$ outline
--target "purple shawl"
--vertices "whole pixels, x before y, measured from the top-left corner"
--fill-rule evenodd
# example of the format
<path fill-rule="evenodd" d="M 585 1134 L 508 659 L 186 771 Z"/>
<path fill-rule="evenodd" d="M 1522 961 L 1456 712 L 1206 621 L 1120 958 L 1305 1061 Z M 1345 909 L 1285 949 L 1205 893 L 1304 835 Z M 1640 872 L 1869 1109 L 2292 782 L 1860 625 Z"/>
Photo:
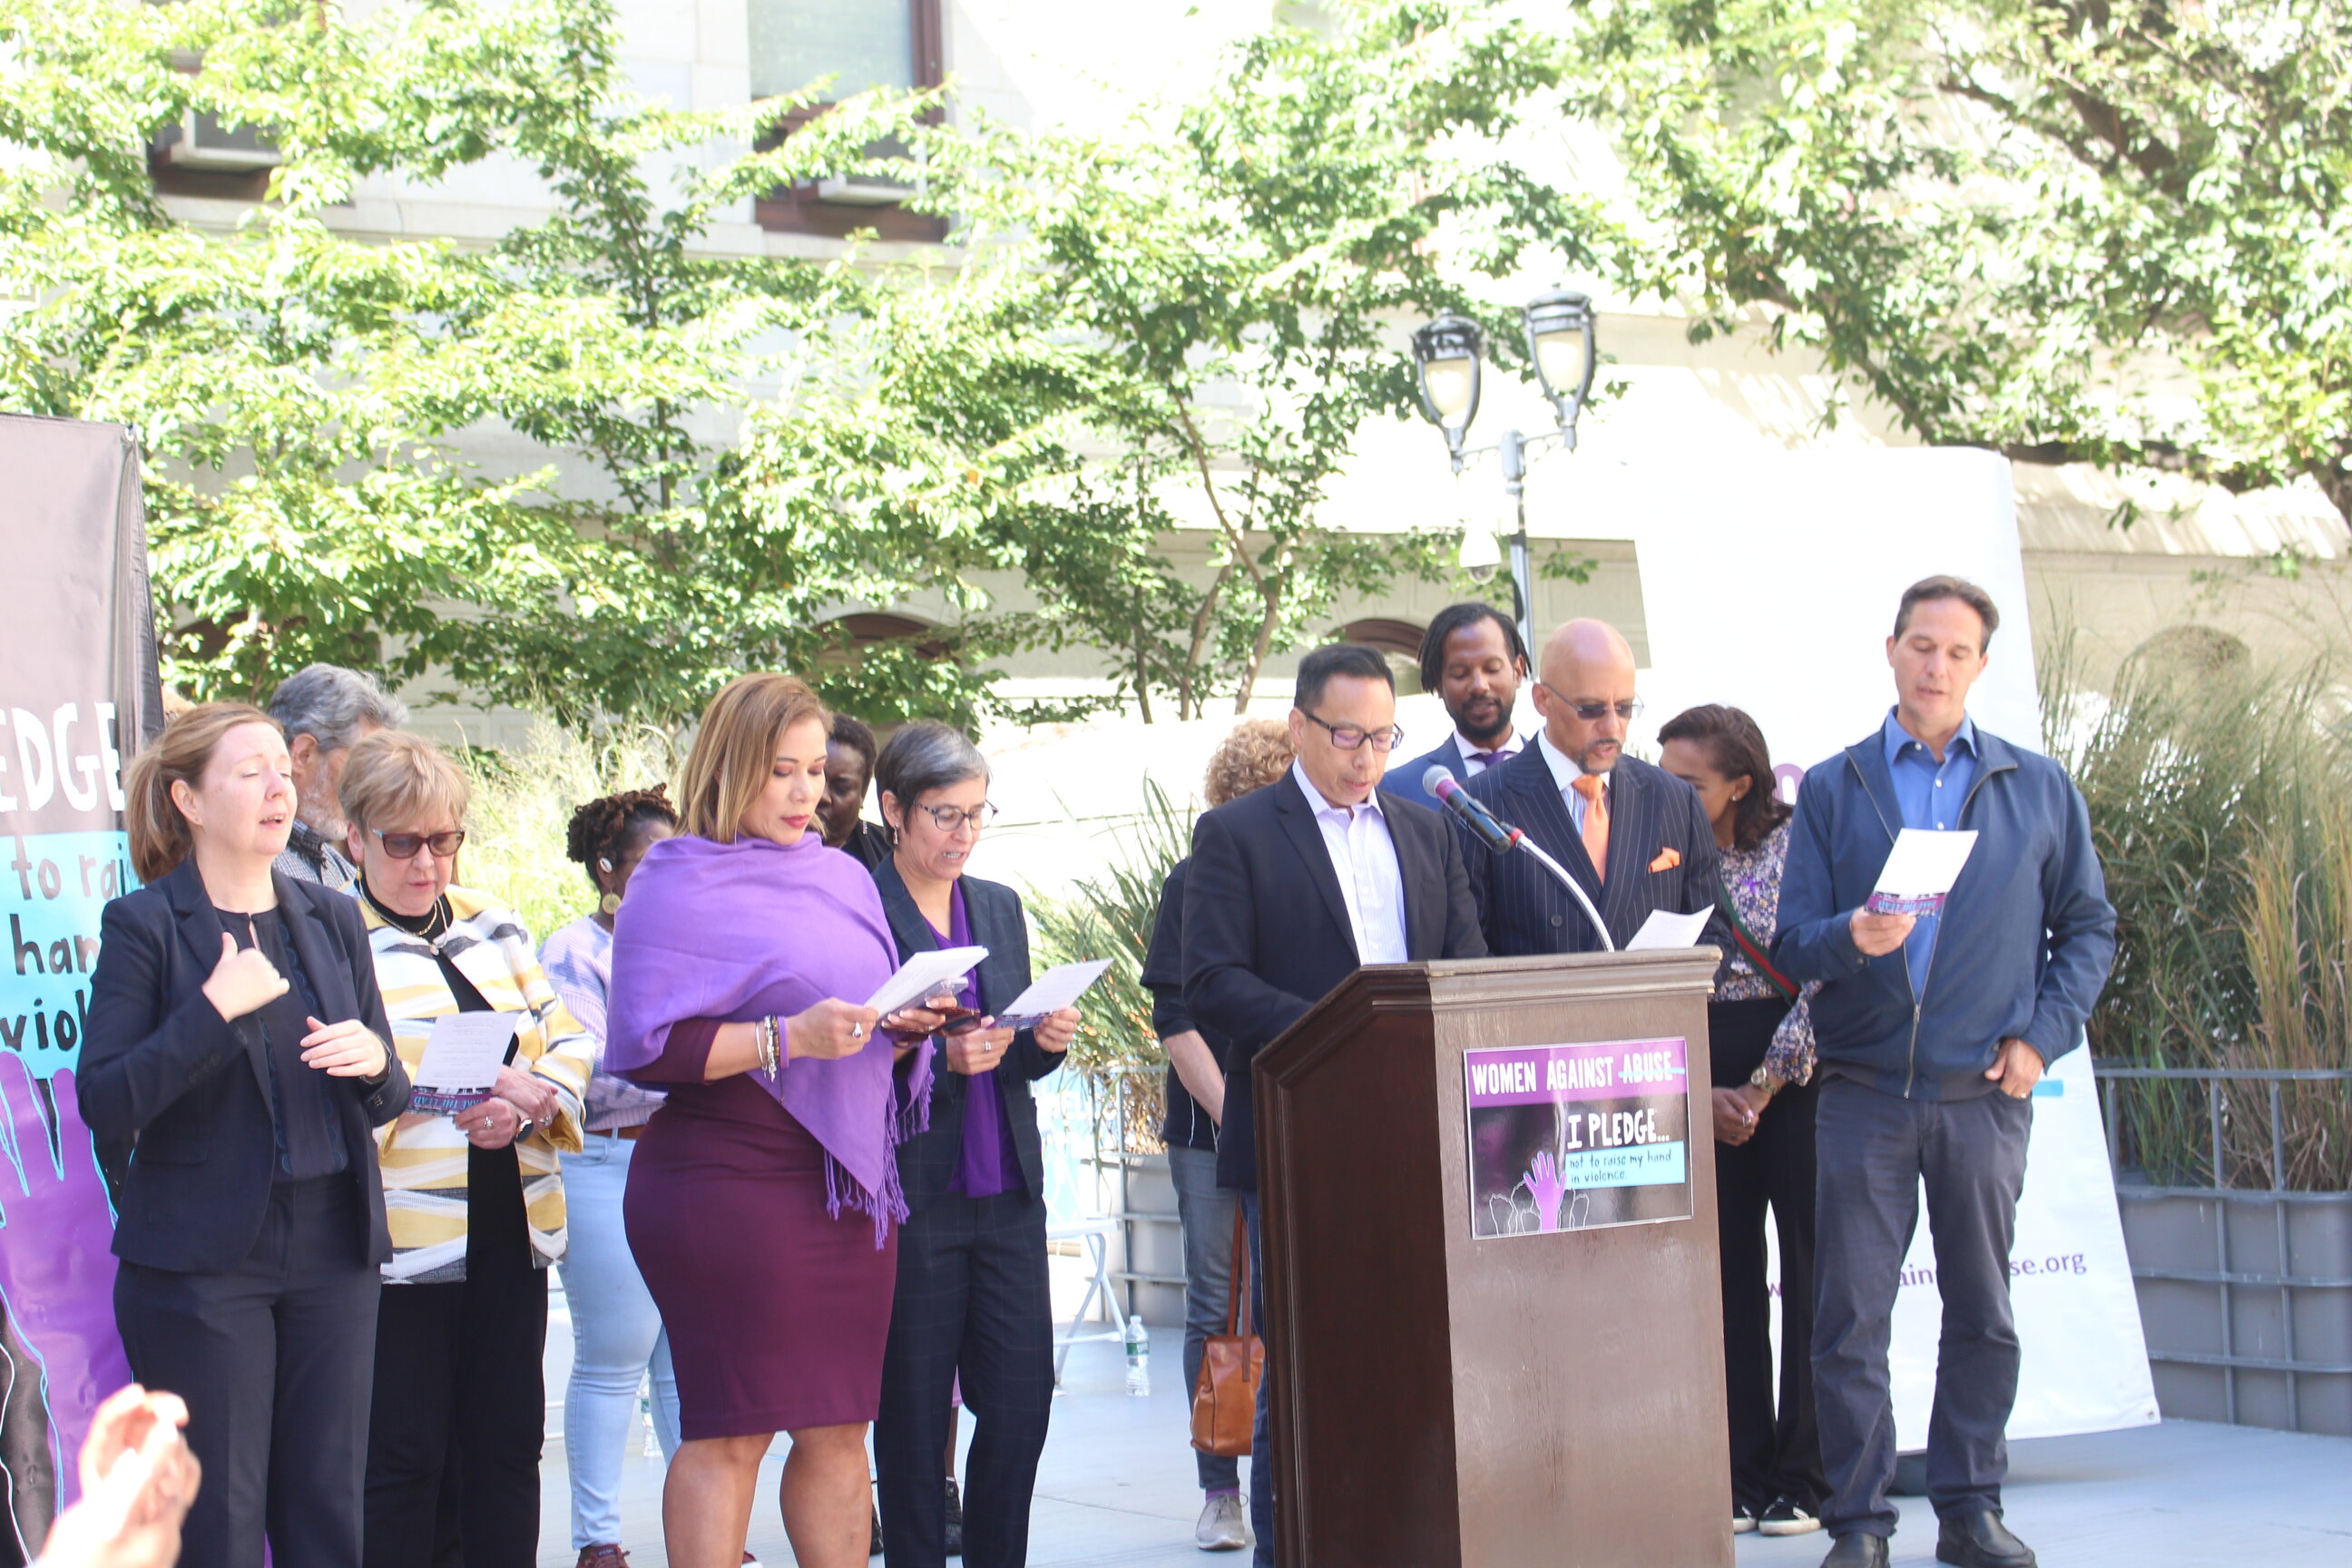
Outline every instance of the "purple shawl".
<path fill-rule="evenodd" d="M 615 925 L 605 1067 L 625 1072 L 659 1058 L 673 1027 L 693 1019 L 740 1021 L 794 1015 L 827 996 L 862 1003 L 897 967 L 896 950 L 875 882 L 854 857 L 826 848 L 813 831 L 790 847 L 751 837 L 729 846 L 685 835 L 653 844 L 632 878 Z M 799 1058 L 785 1063 L 775 1082 L 758 1069 L 749 1074 L 825 1149 L 829 1211 L 837 1218 L 845 1204 L 874 1217 L 877 1247 L 907 1212 L 896 1169 L 895 1144 L 928 1120 L 931 1044 L 925 1041 L 912 1065 L 904 1118 L 894 1104 L 893 1048 L 878 1034 L 856 1055 L 838 1059 Z"/>

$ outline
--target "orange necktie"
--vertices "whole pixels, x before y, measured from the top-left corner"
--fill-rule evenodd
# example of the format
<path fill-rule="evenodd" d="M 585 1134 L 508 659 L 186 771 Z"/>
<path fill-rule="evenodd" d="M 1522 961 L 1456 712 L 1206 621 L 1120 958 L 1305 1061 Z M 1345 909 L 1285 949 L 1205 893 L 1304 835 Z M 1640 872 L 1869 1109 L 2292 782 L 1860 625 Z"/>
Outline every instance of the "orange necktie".
<path fill-rule="evenodd" d="M 1609 820 L 1603 778 L 1598 775 L 1581 774 L 1572 782 L 1572 786 L 1587 802 L 1581 830 L 1581 837 L 1599 879 L 1605 882 L 1609 829 Z"/>

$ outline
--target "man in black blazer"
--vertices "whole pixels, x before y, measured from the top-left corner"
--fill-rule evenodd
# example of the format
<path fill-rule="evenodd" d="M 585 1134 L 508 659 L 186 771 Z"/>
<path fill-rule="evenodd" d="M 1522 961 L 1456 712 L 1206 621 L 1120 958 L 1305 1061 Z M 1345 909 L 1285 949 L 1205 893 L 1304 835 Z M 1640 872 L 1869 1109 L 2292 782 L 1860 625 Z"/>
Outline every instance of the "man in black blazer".
<path fill-rule="evenodd" d="M 1431 765 L 1440 765 L 1462 783 L 1505 763 L 1525 744 L 1513 727 L 1517 693 L 1529 674 L 1529 660 L 1517 624 L 1496 606 L 1483 601 L 1466 601 L 1442 609 L 1427 627 L 1419 657 L 1423 690 L 1438 694 L 1455 729 L 1434 750 L 1391 769 L 1388 785 L 1398 795 L 1436 809 L 1439 804 L 1422 782 Z"/>
<path fill-rule="evenodd" d="M 1202 816 L 1196 824 L 1183 912 L 1184 996 L 1198 1026 L 1227 1038 L 1226 1096 L 1219 1154 L 1220 1184 L 1240 1189 L 1254 1255 L 1259 1243 L 1251 1067 L 1258 1052 L 1361 964 L 1485 956 L 1459 842 L 1435 814 L 1378 787 L 1397 739 L 1393 679 L 1381 656 L 1368 647 L 1339 645 L 1317 649 L 1301 661 L 1288 725 L 1297 762 L 1287 776 Z M 1251 1504 L 1257 1565 L 1274 1563 L 1271 1477 L 1275 1474 L 1265 1392 L 1275 1375 L 1271 1364 L 1261 1388 L 1253 1452 Z M 1252 1268 L 1257 1321 L 1265 1331 L 1261 1269 Z M 1269 1359 L 1284 1353 L 1278 1339 L 1268 1336 Z"/>
<path fill-rule="evenodd" d="M 1464 787 L 1498 818 L 1519 828 L 1572 875 L 1602 914 L 1616 947 L 1622 948 L 1654 910 L 1688 913 L 1716 908 L 1719 858 L 1712 827 L 1691 786 L 1654 766 L 1622 754 L 1622 739 L 1638 707 L 1633 649 L 1614 628 L 1595 619 L 1564 624 L 1545 645 L 1533 700 L 1544 723 L 1536 742 L 1507 763 L 1482 773 Z M 1603 945 L 1582 910 L 1541 865 L 1526 854 L 1492 855 L 1464 829 L 1463 843 L 1484 935 L 1494 953 L 1512 956 L 1601 951 Z M 1727 953 L 1732 946 L 1717 915 L 1700 937 Z"/>

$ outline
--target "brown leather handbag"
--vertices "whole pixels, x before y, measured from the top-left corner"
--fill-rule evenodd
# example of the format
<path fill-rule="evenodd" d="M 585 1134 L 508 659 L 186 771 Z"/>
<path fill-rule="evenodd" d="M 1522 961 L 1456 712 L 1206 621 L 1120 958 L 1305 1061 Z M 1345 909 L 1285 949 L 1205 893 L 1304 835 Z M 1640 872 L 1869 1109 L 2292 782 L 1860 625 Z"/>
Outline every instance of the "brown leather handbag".
<path fill-rule="evenodd" d="M 1192 1402 L 1192 1446 L 1213 1456 L 1238 1458 L 1250 1455 L 1258 1387 L 1263 1374 L 1264 1347 L 1247 1307 L 1250 1298 L 1250 1257 L 1244 1218 L 1236 1205 L 1233 1273 L 1224 1334 L 1207 1336 Z"/>

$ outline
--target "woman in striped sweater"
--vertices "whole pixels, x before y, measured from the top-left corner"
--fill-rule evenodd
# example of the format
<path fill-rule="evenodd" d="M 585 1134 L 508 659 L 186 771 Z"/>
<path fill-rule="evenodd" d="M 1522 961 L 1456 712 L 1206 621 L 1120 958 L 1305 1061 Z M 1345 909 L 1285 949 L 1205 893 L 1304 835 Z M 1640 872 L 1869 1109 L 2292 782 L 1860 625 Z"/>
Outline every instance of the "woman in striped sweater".
<path fill-rule="evenodd" d="M 536 1560 L 544 1394 L 541 1363 L 548 1305 L 547 1268 L 565 1252 L 565 1215 L 558 1153 L 583 1148 L 583 1100 L 594 1067 L 593 1044 L 559 1000 L 535 957 L 535 942 L 514 915 L 480 894 L 452 885 L 467 793 L 465 777 L 435 744 L 414 734 L 385 731 L 352 747 L 339 786 L 362 910 L 396 1051 L 414 1074 L 436 1017 L 459 1011 L 495 1011 L 513 1018 L 517 1039 L 489 1098 L 454 1115 L 409 1112 L 377 1134 L 394 1257 L 383 1271 L 366 1487 L 367 1568 L 425 1568 L 454 1537 L 468 1562 L 524 1564 Z"/>

